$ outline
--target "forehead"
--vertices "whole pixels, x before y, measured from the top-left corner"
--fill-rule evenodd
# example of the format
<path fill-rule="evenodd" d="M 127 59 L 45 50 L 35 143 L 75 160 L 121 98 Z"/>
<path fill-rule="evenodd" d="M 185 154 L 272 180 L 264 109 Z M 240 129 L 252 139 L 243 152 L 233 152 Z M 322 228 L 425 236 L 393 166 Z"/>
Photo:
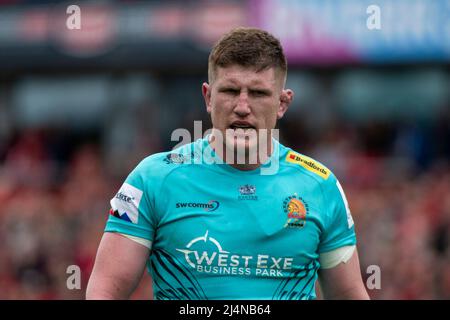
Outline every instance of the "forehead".
<path fill-rule="evenodd" d="M 215 82 L 219 85 L 227 85 L 250 86 L 260 86 L 269 87 L 277 85 L 277 73 L 273 67 L 259 71 L 258 72 L 251 68 L 239 66 L 240 65 L 234 65 L 226 67 L 217 67 L 215 74 Z"/>

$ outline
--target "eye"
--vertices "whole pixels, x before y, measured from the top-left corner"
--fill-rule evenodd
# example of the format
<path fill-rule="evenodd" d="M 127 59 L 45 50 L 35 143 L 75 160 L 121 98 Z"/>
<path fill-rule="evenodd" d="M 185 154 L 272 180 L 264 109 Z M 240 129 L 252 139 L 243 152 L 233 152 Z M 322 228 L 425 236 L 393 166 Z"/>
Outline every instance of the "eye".
<path fill-rule="evenodd" d="M 237 95 L 239 94 L 239 90 L 234 88 L 224 88 L 219 90 L 220 92 L 232 95 Z"/>
<path fill-rule="evenodd" d="M 269 96 L 269 92 L 265 90 L 250 90 L 250 94 L 253 96 L 258 97 L 262 97 Z"/>

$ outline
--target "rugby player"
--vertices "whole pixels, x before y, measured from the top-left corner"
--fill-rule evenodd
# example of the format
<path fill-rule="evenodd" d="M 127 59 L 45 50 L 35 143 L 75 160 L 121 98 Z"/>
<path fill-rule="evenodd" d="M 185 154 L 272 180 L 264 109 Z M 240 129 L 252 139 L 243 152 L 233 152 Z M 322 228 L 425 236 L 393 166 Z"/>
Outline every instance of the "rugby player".
<path fill-rule="evenodd" d="M 213 127 L 212 132 L 203 138 L 170 151 L 152 155 L 144 159 L 129 175 L 111 202 L 111 208 L 86 293 L 87 299 L 126 299 L 132 294 L 146 267 L 152 278 L 154 299 L 316 299 L 315 283 L 318 278 L 325 299 L 369 299 L 360 273 L 354 223 L 343 189 L 331 171 L 322 164 L 281 144 L 273 135 L 277 120 L 283 117 L 294 96 L 293 90 L 285 89 L 287 64 L 280 41 L 266 31 L 253 28 L 237 28 L 224 35 L 214 46 L 209 56 L 208 83 L 203 83 L 202 89 L 207 111 L 211 116 Z"/>

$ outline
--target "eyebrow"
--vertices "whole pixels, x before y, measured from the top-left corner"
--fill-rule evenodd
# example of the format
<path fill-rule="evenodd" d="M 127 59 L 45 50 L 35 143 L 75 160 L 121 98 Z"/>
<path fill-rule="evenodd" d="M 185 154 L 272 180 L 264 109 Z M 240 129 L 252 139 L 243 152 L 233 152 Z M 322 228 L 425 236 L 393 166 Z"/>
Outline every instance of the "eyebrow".
<path fill-rule="evenodd" d="M 255 87 L 253 88 L 249 88 L 249 91 L 254 92 L 260 92 L 268 94 L 271 94 L 272 92 L 273 91 L 267 88 Z"/>
<path fill-rule="evenodd" d="M 247 89 L 251 92 L 262 92 L 268 94 L 270 94 L 274 91 L 269 88 L 267 88 L 259 86 L 251 86 Z M 241 89 L 239 85 L 235 84 L 222 84 L 224 85 L 219 85 L 217 89 L 219 91 L 223 91 L 231 89 L 234 90 L 239 90 Z"/>
<path fill-rule="evenodd" d="M 270 90 L 270 88 L 265 87 L 263 83 L 260 81 L 253 81 L 248 84 L 248 85 L 251 90 Z M 226 80 L 222 83 L 217 86 L 220 88 L 229 87 L 233 87 L 238 86 L 236 87 L 241 87 L 242 84 L 238 83 L 239 82 L 233 79 L 228 79 L 230 80 Z"/>
<path fill-rule="evenodd" d="M 239 80 L 233 78 L 229 78 L 224 80 L 223 85 L 231 85 L 229 84 L 235 85 L 239 85 Z M 251 86 L 263 86 L 263 82 L 261 80 L 255 79 L 248 84 Z"/>

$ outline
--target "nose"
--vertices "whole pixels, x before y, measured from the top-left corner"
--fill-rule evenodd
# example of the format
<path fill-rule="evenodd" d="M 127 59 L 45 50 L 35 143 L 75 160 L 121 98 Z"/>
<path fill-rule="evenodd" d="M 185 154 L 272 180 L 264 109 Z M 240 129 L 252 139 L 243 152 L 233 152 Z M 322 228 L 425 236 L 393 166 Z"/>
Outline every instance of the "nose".
<path fill-rule="evenodd" d="M 243 117 L 249 114 L 250 114 L 250 107 L 248 99 L 248 95 L 245 91 L 241 91 L 240 95 L 239 95 L 237 103 L 234 109 L 234 112 L 240 116 Z"/>

